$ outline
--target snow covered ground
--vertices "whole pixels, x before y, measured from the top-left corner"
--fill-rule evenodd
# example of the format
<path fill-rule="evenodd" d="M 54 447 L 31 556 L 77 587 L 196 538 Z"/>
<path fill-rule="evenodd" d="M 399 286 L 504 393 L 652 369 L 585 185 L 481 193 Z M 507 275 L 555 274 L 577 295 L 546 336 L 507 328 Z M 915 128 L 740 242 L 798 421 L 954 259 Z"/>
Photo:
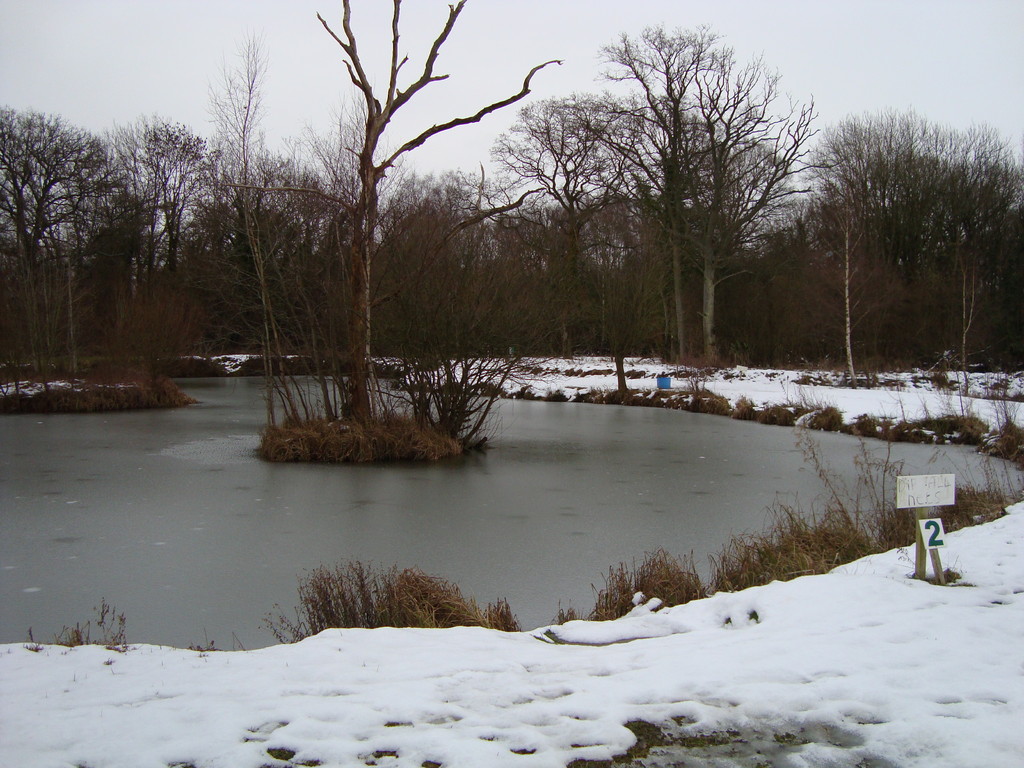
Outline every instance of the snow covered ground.
<path fill-rule="evenodd" d="M 810 576 L 652 612 L 643 604 L 632 615 L 609 623 L 581 622 L 515 635 L 474 628 L 443 630 L 330 630 L 299 643 L 252 651 L 204 652 L 138 645 L 123 653 L 96 647 L 0 645 L 0 764 L 24 767 L 161 768 L 172 766 L 255 768 L 266 765 L 506 767 L 563 766 L 575 759 L 603 760 L 625 752 L 637 741 L 626 722 L 666 723 L 663 734 L 677 745 L 651 749 L 643 765 L 666 765 L 698 754 L 706 765 L 998 767 L 1024 765 L 1024 556 L 1024 503 L 997 521 L 946 536 L 943 563 L 964 575 L 959 586 L 941 587 L 910 579 L 907 552 L 895 551 L 869 557 L 822 576 Z"/>
<path fill-rule="evenodd" d="M 628 359 L 626 365 L 629 388 L 639 390 L 651 390 L 657 388 L 657 376 L 668 376 L 673 388 L 688 388 L 695 384 L 727 398 L 732 405 L 743 396 L 759 407 L 775 404 L 804 403 L 838 408 L 848 423 L 863 414 L 900 420 L 911 420 L 947 414 L 975 415 L 993 427 L 998 425 L 1005 409 L 1020 422 L 1024 412 L 1024 403 L 990 399 L 994 391 L 1012 398 L 1024 398 L 1024 370 L 1010 374 L 974 373 L 969 375 L 968 396 L 961 396 L 956 388 L 963 382 L 954 371 L 947 378 L 953 389 L 935 386 L 942 378 L 925 371 L 898 372 L 879 374 L 877 388 L 852 388 L 842 385 L 843 372 L 804 370 L 759 369 L 741 366 L 708 370 L 679 369 L 659 361 Z M 513 391 L 523 386 L 540 398 L 560 391 L 571 399 L 575 394 L 593 389 L 615 390 L 616 380 L 612 363 L 606 358 L 585 358 L 540 360 L 535 362 L 536 373 L 510 386 Z"/>

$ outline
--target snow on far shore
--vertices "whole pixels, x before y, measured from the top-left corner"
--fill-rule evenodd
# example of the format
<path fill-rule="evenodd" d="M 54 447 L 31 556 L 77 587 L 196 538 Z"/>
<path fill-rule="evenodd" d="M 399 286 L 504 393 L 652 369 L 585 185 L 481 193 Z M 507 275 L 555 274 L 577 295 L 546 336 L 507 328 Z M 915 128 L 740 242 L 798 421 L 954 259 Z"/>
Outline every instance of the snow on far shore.
<path fill-rule="evenodd" d="M 143 645 L 121 653 L 98 647 L 0 645 L 0 764 L 20 767 L 159 768 L 258 768 L 265 765 L 390 766 L 463 768 L 560 767 L 576 759 L 604 760 L 628 750 L 636 741 L 626 722 L 670 723 L 678 734 L 758 745 L 757 762 L 718 764 L 986 768 L 1021 765 L 1024 752 L 1024 558 L 1024 503 L 999 520 L 948 535 L 942 561 L 963 575 L 959 586 L 941 587 L 908 578 L 913 565 L 901 550 L 868 557 L 825 574 L 729 593 L 653 613 L 644 606 L 613 622 L 574 622 L 525 634 L 476 629 L 332 629 L 299 643 L 251 651 L 201 652 Z M 667 747 L 667 754 L 692 758 L 691 749 Z M 706 747 L 705 760 L 725 754 Z"/>
<path fill-rule="evenodd" d="M 894 372 L 876 375 L 878 386 L 852 388 L 844 384 L 844 373 L 835 371 L 767 369 L 740 367 L 701 369 L 678 368 L 660 361 L 632 358 L 625 361 L 629 387 L 640 391 L 657 389 L 657 377 L 668 377 L 672 388 L 683 389 L 696 385 L 727 398 L 733 406 L 741 398 L 746 398 L 759 408 L 772 404 L 800 403 L 836 407 L 848 423 L 862 414 L 907 421 L 949 414 L 976 416 L 993 428 L 998 426 L 1005 410 L 1020 423 L 1024 405 L 1012 400 L 1024 398 L 1024 370 L 1013 373 L 969 373 L 968 378 L 968 396 L 960 396 L 958 388 L 963 384 L 962 375 L 951 371 L 947 378 L 954 390 L 935 385 L 940 378 L 927 371 Z M 591 390 L 614 390 L 617 386 L 613 363 L 607 358 L 586 358 L 539 360 L 533 362 L 534 373 L 520 379 L 508 389 L 515 391 L 524 386 L 533 396 L 544 397 L 560 392 L 571 398 L 577 394 Z"/>

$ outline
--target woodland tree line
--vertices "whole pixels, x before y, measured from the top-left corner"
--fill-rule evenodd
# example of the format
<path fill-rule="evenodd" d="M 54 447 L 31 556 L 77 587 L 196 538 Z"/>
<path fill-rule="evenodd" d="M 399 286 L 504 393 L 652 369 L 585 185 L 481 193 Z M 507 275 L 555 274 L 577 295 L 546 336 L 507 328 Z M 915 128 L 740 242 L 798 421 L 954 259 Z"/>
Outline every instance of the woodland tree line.
<path fill-rule="evenodd" d="M 215 131 L 205 138 L 168 118 L 145 117 L 97 136 L 53 115 L 3 108 L 0 120 L 0 357 L 10 379 L 30 369 L 43 377 L 76 370 L 100 357 L 159 372 L 180 355 L 266 351 L 268 377 L 286 376 L 279 360 L 300 355 L 317 376 L 319 393 L 283 386 L 279 405 L 287 419 L 340 416 L 359 406 L 359 394 L 336 386 L 362 358 L 386 361 L 431 419 L 444 419 L 436 398 L 471 396 L 445 382 L 475 373 L 493 386 L 512 372 L 493 361 L 532 355 L 655 355 L 680 362 L 845 366 L 852 377 L 863 369 L 916 364 L 1019 366 L 1024 362 L 1024 169 L 1020 153 L 990 128 L 955 131 L 908 111 L 851 117 L 836 125 L 817 126 L 813 105 L 794 103 L 784 94 L 779 76 L 763 60 L 743 61 L 710 30 L 649 29 L 637 37 L 624 36 L 601 51 L 609 90 L 529 101 L 493 148 L 494 174 L 421 176 L 398 161 L 432 136 L 430 129 L 385 159 L 375 153 L 391 113 L 436 79 L 433 64 L 462 7 L 457 4 L 417 80 L 399 88 L 397 38 L 388 94 L 374 94 L 359 61 L 346 4 L 342 32 L 324 26 L 341 47 L 360 99 L 331 135 L 307 135 L 284 151 L 267 147 L 261 135 L 261 80 L 267 67 L 257 44 L 247 43 L 213 95 Z M 435 129 L 455 129 L 524 98 L 546 64 L 531 70 L 520 92 Z M 457 435 L 471 429 L 462 412 Z"/>

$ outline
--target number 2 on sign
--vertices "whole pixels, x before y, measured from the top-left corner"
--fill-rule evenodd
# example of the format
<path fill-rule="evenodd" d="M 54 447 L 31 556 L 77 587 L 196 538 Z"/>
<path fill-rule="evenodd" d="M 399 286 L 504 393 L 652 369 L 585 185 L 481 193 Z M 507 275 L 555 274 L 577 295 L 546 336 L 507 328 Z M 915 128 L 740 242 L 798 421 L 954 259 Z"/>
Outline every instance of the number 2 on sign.
<path fill-rule="evenodd" d="M 944 530 L 941 518 L 932 518 L 918 521 L 926 548 L 930 550 L 944 547 Z"/>

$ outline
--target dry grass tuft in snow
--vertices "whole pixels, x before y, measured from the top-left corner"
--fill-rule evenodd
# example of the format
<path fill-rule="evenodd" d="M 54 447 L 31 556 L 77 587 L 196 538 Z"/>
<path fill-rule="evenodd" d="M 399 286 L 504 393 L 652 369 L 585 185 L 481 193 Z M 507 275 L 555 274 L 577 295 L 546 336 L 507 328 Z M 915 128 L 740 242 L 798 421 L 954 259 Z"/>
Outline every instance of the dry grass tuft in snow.
<path fill-rule="evenodd" d="M 445 628 L 460 626 L 474 626 L 506 631 L 519 631 L 520 627 L 506 601 L 499 601 L 480 609 L 474 600 L 463 595 L 459 587 L 442 578 L 426 574 L 417 568 L 377 570 L 359 561 L 331 567 L 321 566 L 300 580 L 298 591 L 299 602 L 293 618 L 283 613 L 267 618 L 266 623 L 279 642 L 296 642 L 330 628 L 356 627 L 360 628 L 395 627 Z"/>

